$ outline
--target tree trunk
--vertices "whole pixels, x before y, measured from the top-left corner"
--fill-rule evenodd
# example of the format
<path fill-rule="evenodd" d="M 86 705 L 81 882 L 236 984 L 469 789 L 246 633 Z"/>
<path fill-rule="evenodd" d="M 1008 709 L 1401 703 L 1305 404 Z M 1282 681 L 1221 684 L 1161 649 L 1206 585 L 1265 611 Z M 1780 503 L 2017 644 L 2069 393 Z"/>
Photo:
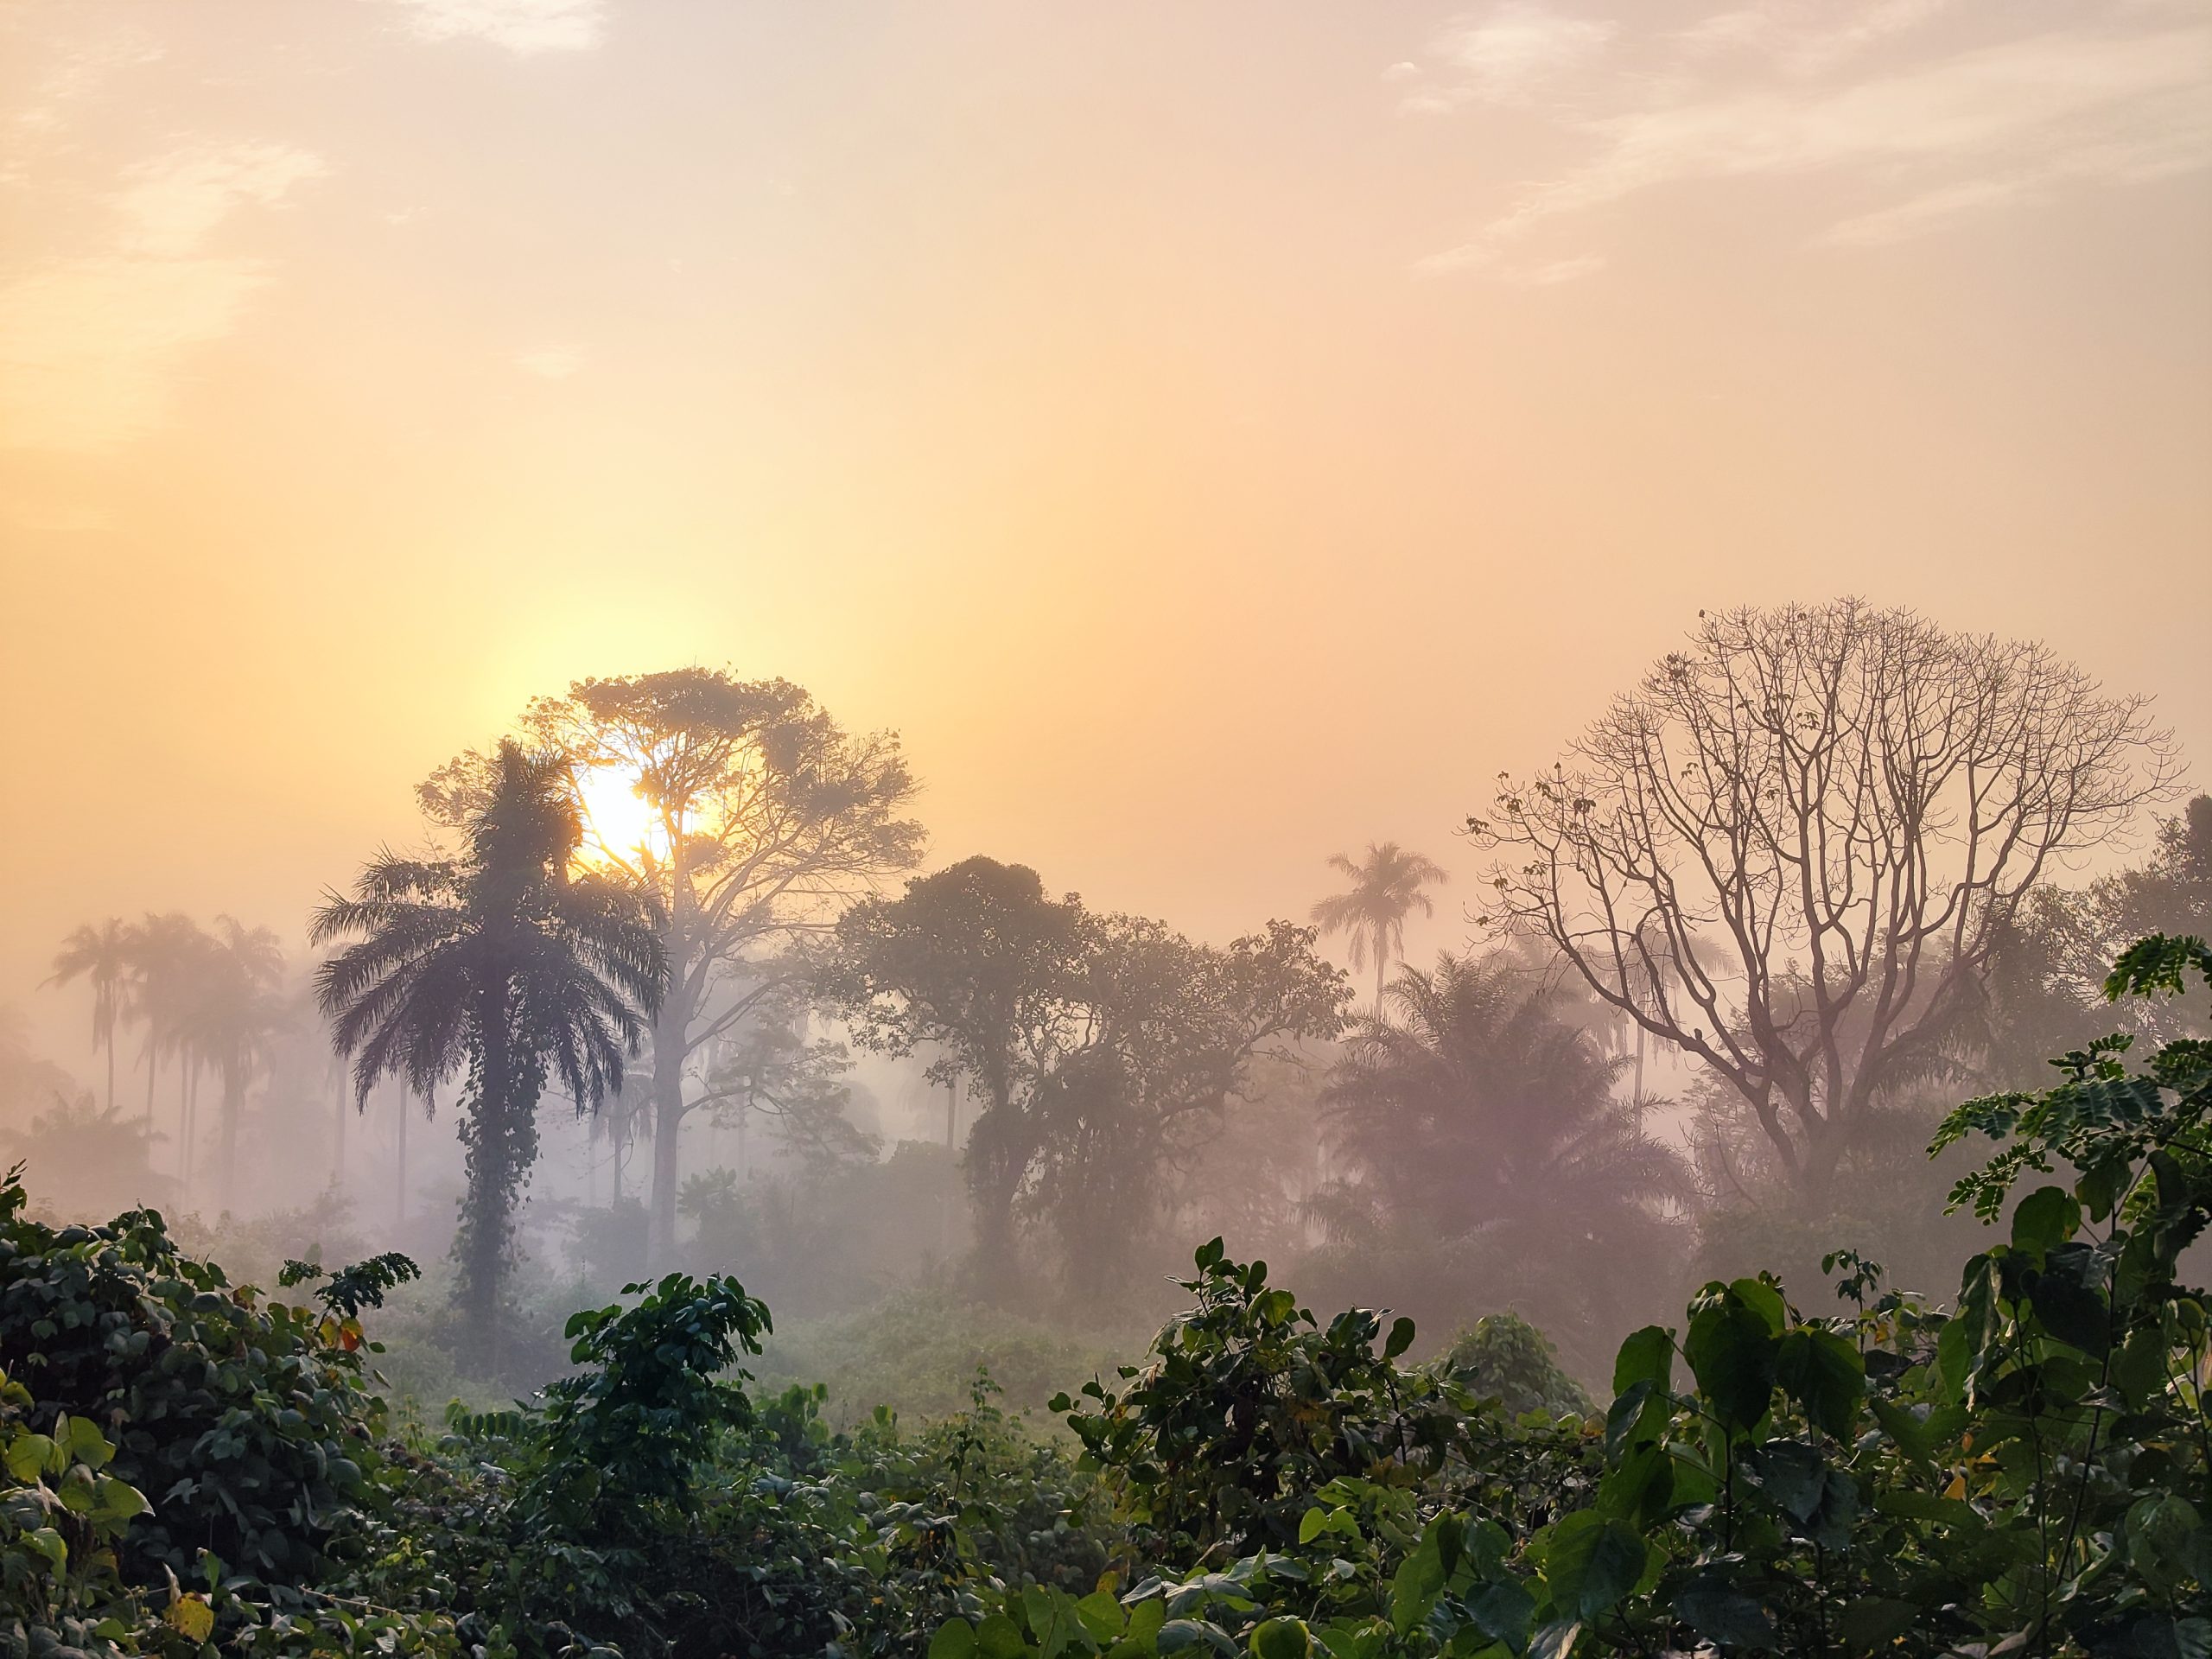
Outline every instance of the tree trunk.
<path fill-rule="evenodd" d="M 219 1147 L 221 1164 L 221 1189 L 225 1208 L 229 1209 L 235 1193 L 235 1170 L 238 1119 L 242 1110 L 242 1086 L 226 1067 L 223 1072 L 219 1127 Z"/>
<path fill-rule="evenodd" d="M 650 1274 L 661 1274 L 672 1268 L 675 1249 L 677 1192 L 681 1179 L 680 1135 L 687 1105 L 683 1098 L 684 1046 L 688 1034 L 688 1018 L 671 975 L 671 993 L 655 1020 L 652 1100 L 653 1153 L 648 1235 L 647 1266 Z"/>
<path fill-rule="evenodd" d="M 397 1124 L 395 1176 L 395 1225 L 404 1225 L 406 1218 L 406 1197 L 407 1129 L 409 1116 L 409 1100 L 405 1084 L 402 1083 L 396 1086 L 398 1114 Z"/>
<path fill-rule="evenodd" d="M 108 1116 L 112 1116 L 116 1104 L 116 1063 L 114 1035 L 111 1029 L 106 1039 L 106 1065 L 107 1076 L 106 1101 Z"/>
<path fill-rule="evenodd" d="M 183 1064 L 180 1082 L 180 1141 L 182 1179 L 188 1184 L 193 1178 L 195 1168 L 196 1105 L 198 1091 L 198 1066 Z"/>

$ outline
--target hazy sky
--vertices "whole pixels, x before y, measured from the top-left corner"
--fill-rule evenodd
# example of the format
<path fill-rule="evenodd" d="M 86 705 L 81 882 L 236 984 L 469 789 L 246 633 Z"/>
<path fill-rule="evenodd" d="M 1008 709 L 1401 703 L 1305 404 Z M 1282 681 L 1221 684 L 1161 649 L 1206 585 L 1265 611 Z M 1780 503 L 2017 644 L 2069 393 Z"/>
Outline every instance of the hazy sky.
<path fill-rule="evenodd" d="M 294 934 L 316 890 L 413 825 L 410 784 L 570 678 L 699 662 L 803 682 L 851 725 L 898 727 L 925 783 L 937 861 L 980 851 L 1035 864 L 1052 884 L 1218 938 L 1311 903 L 1330 851 L 1394 836 L 1471 871 L 1451 831 L 1499 767 L 1540 762 L 1708 606 L 1861 593 L 1962 626 L 2055 639 L 2116 688 L 2150 691 L 2212 782 L 2212 3 L 843 3 L 832 0 L 351 0 L 14 4 L 0 9 L 0 663 L 13 734 L 0 774 L 0 998 L 65 1028 L 80 1068 L 82 1001 L 35 988 L 60 933 L 98 913 L 229 910 Z"/>

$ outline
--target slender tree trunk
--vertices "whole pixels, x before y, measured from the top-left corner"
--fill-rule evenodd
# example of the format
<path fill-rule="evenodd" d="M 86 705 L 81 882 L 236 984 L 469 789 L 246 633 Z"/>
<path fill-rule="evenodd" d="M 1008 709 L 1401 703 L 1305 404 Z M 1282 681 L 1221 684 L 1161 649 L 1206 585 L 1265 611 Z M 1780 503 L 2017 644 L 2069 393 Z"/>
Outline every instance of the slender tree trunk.
<path fill-rule="evenodd" d="M 335 1096 L 336 1110 L 330 1173 L 330 1182 L 334 1190 L 342 1183 L 346 1153 L 347 1096 L 350 1089 L 341 1077 Z"/>
<path fill-rule="evenodd" d="M 199 1069 L 196 1065 L 185 1064 L 181 1065 L 180 1110 L 182 1177 L 188 1183 L 193 1179 L 196 1166 L 196 1130 Z"/>
<path fill-rule="evenodd" d="M 106 1103 L 108 1115 L 112 1116 L 116 1107 L 116 1060 L 114 1035 L 111 1029 L 105 1041 L 107 1069 Z"/>
<path fill-rule="evenodd" d="M 154 1051 L 152 1041 L 149 1036 L 147 1057 L 147 1087 L 145 1113 L 145 1124 L 149 1138 L 152 1134 L 155 1122 L 155 1100 L 157 1075 L 157 1057 Z"/>
<path fill-rule="evenodd" d="M 687 1106 L 683 1097 L 684 1043 L 688 1035 L 688 1014 L 675 988 L 682 979 L 671 963 L 671 993 L 655 1020 L 652 1100 L 653 1152 L 648 1234 L 648 1273 L 659 1274 L 672 1267 L 675 1245 L 677 1191 L 681 1179 L 680 1135 Z"/>
<path fill-rule="evenodd" d="M 402 1083 L 396 1086 L 398 1112 L 396 1140 L 395 1225 L 404 1225 L 406 1217 L 407 1179 L 407 1134 L 409 1116 L 409 1098 L 406 1085 Z"/>
<path fill-rule="evenodd" d="M 226 1069 L 222 1078 L 221 1116 L 219 1124 L 222 1192 L 225 1207 L 229 1209 L 235 1194 L 236 1155 L 238 1122 L 243 1103 L 243 1088 Z"/>

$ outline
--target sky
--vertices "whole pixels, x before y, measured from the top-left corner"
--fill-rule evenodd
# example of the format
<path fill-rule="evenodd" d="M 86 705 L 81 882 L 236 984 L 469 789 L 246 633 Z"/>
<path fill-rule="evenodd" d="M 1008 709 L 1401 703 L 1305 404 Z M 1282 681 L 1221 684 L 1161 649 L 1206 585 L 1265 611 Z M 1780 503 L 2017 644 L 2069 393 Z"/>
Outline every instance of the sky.
<path fill-rule="evenodd" d="M 315 5 L 12 2 L 0 11 L 0 683 L 13 719 L 0 781 L 0 995 L 87 1074 L 80 995 L 39 988 L 55 943 L 77 921 L 156 908 L 232 913 L 295 937 L 319 891 L 416 829 L 410 785 L 571 679 L 697 663 L 802 683 L 850 727 L 897 728 L 923 781 L 933 864 L 980 852 L 1036 866 L 1051 885 L 1218 940 L 1311 906 L 1330 853 L 1394 837 L 1458 874 L 1418 951 L 1459 942 L 1479 856 L 1452 833 L 1500 770 L 1541 764 L 1710 607 L 1862 594 L 1965 629 L 2050 639 L 2117 690 L 2146 692 L 2212 779 L 2212 4 L 2204 0 L 1624 3 L 853 3 L 827 0 L 326 0 Z"/>

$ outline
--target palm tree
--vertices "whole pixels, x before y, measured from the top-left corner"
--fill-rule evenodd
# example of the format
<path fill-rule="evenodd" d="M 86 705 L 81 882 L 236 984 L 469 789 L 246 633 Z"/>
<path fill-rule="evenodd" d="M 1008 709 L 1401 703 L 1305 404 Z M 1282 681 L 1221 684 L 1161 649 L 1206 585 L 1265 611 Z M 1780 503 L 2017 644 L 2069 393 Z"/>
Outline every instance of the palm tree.
<path fill-rule="evenodd" d="M 1311 919 L 1326 934 L 1343 932 L 1348 936 L 1351 966 L 1360 969 L 1372 956 L 1376 974 L 1376 1011 L 1382 1009 L 1388 966 L 1394 957 L 1402 961 L 1405 918 L 1417 907 L 1424 916 L 1433 916 L 1433 903 L 1423 889 L 1448 880 L 1448 873 L 1429 858 L 1388 842 L 1370 846 L 1364 861 L 1357 861 L 1342 853 L 1332 855 L 1327 864 L 1351 880 L 1349 890 L 1321 900 L 1312 908 Z"/>
<path fill-rule="evenodd" d="M 436 861 L 383 855 L 362 871 L 349 898 L 329 893 L 310 925 L 315 944 L 353 940 L 317 969 L 317 995 L 339 1052 L 352 1058 L 357 1103 L 388 1075 L 427 1098 L 442 1076 L 466 1066 L 463 1128 L 468 1185 L 454 1251 L 461 1271 L 460 1299 L 496 1352 L 500 1282 L 509 1255 L 514 1206 L 537 1154 L 536 1109 L 550 1074 L 558 1076 L 582 1113 L 621 1085 L 625 1056 L 635 1057 L 663 990 L 665 961 L 653 902 L 634 885 L 571 869 L 582 833 L 561 756 L 529 754 L 511 741 L 501 744 L 489 795 L 465 815 L 461 855 Z"/>
<path fill-rule="evenodd" d="M 284 964 L 276 935 L 265 927 L 250 929 L 227 915 L 216 918 L 216 929 L 205 951 L 189 1020 L 196 1054 L 215 1075 L 222 1090 L 219 1135 L 222 1195 L 226 1205 L 233 1196 L 238 1132 L 246 1090 L 267 1062 L 279 1014 L 277 994 Z"/>
<path fill-rule="evenodd" d="M 129 931 L 131 964 L 128 1011 L 145 1027 L 143 1055 L 147 1067 L 146 1122 L 150 1131 L 158 1066 L 164 1058 L 175 1058 L 179 1066 L 179 1177 L 188 1177 L 191 1160 L 194 1089 L 201 1059 L 188 1028 L 188 1009 L 210 941 L 196 922 L 184 913 L 174 912 L 149 914 Z"/>
<path fill-rule="evenodd" d="M 1644 1132 L 1641 1103 L 1617 1100 L 1614 1085 L 1630 1061 L 1605 1056 L 1582 1029 L 1557 1017 L 1551 999 L 1503 961 L 1445 956 L 1433 973 L 1407 969 L 1390 984 L 1385 1015 L 1359 1021 L 1322 1097 L 1355 1181 L 1338 1184 L 1338 1208 L 1433 1246 L 1433 1261 L 1465 1263 L 1471 1287 L 1531 1300 L 1552 1323 L 1595 1330 L 1624 1315 L 1620 1294 L 1672 1255 L 1675 1208 L 1689 1196 L 1690 1172 L 1682 1156 Z"/>
<path fill-rule="evenodd" d="M 111 918 L 98 925 L 80 925 L 65 940 L 54 960 L 48 984 L 64 985 L 81 976 L 88 979 L 93 995 L 92 1024 L 94 1048 L 106 1051 L 106 1109 L 111 1115 L 115 1108 L 116 1030 L 124 1007 L 133 957 L 133 930 L 119 918 Z"/>

